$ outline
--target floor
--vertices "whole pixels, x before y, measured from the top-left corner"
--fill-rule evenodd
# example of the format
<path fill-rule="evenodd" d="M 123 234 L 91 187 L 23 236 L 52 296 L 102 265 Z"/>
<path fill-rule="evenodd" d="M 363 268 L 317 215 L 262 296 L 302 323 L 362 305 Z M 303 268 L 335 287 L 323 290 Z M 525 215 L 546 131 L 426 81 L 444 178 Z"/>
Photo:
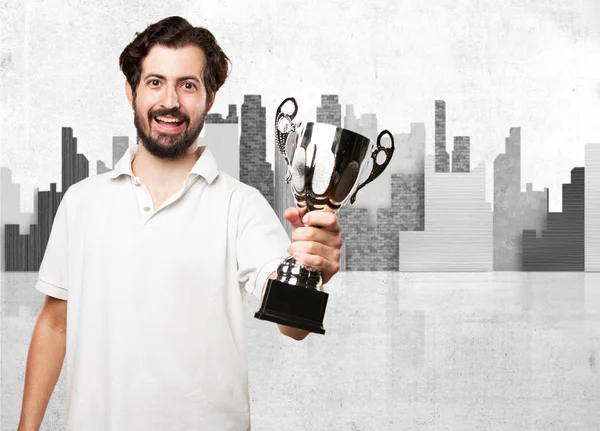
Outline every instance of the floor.
<path fill-rule="evenodd" d="M 453 273 L 350 272 L 337 274 L 327 287 L 330 294 L 325 322 L 326 335 L 311 335 L 301 343 L 279 335 L 273 324 L 252 318 L 260 303 L 249 295 L 245 300 L 249 331 L 249 359 L 253 431 L 288 430 L 382 430 L 544 430 L 600 430 L 600 273 L 519 273 L 515 272 Z M 1 364 L 2 392 L 1 431 L 15 431 L 20 411 L 26 356 L 32 330 L 44 297 L 33 288 L 37 273 L 2 273 Z M 49 405 L 41 430 L 64 430 L 65 393 L 63 373 Z"/>

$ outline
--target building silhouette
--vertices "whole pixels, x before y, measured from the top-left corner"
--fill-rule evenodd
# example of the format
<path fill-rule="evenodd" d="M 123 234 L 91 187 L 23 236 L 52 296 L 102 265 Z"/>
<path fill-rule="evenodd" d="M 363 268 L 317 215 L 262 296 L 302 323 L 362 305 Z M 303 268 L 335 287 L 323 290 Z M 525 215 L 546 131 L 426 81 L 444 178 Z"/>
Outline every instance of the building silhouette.
<path fill-rule="evenodd" d="M 600 144 L 585 144 L 585 233 L 585 271 L 592 271 L 596 272 L 600 271 Z"/>
<path fill-rule="evenodd" d="M 77 153 L 77 140 L 73 136 L 73 130 L 68 127 L 62 127 L 62 165 L 63 191 L 58 192 L 56 183 L 50 183 L 50 191 L 41 191 L 37 193 L 37 224 L 31 224 L 29 234 L 21 234 L 19 224 L 5 224 L 5 265 L 6 271 L 38 271 L 47 245 L 56 212 L 64 194 L 71 185 L 87 177 L 89 173 L 89 163 L 86 157 Z"/>
<path fill-rule="evenodd" d="M 321 106 L 317 108 L 317 122 L 333 125 L 337 127 L 341 127 L 341 105 L 339 104 L 338 95 L 321 95 Z"/>
<path fill-rule="evenodd" d="M 456 271 L 491 271 L 493 267 L 493 237 L 491 204 L 485 201 L 485 163 L 480 163 L 472 172 L 459 174 L 447 172 L 436 172 L 436 161 L 433 156 L 427 156 L 425 163 L 425 232 L 400 232 L 399 243 L 399 271 L 447 272 Z"/>
<path fill-rule="evenodd" d="M 0 167 L 0 219 L 1 223 L 0 234 L 0 264 L 2 273 L 6 270 L 6 265 L 5 252 L 6 248 L 5 225 L 8 224 L 16 225 L 28 229 L 31 224 L 35 223 L 37 210 L 37 199 L 34 199 L 34 212 L 30 213 L 25 212 L 21 212 L 21 186 L 17 183 L 13 183 L 11 169 L 4 167 Z M 37 196 L 37 188 L 34 192 L 34 196 Z"/>
<path fill-rule="evenodd" d="M 361 128 L 358 123 L 358 120 L 355 114 L 354 110 L 354 106 L 351 104 L 347 104 L 345 107 L 345 112 L 343 124 L 343 127 L 349 130 L 351 130 L 357 133 L 361 133 Z"/>
<path fill-rule="evenodd" d="M 537 237 L 535 230 L 523 230 L 523 271 L 585 271 L 585 168 L 577 167 L 571 170 L 571 183 L 563 185 L 563 212 L 548 212 L 547 229 L 543 231 L 541 237 Z"/>
<path fill-rule="evenodd" d="M 435 103 L 435 172 L 449 172 L 449 155 L 446 148 L 446 103 L 442 100 L 436 100 Z"/>
<path fill-rule="evenodd" d="M 345 246 L 345 266 L 347 270 L 373 271 L 386 270 L 399 270 L 399 258 L 398 240 L 400 231 L 422 231 L 424 227 L 425 210 L 424 203 L 425 192 L 424 173 L 425 127 L 420 123 L 412 123 L 410 133 L 395 134 L 394 138 L 396 150 L 389 165 L 379 178 L 368 185 L 358 193 L 357 205 L 363 193 L 368 199 L 386 192 L 388 204 L 375 207 L 375 221 L 373 222 L 369 213 L 372 209 L 348 204 L 338 214 L 342 226 Z"/>
<path fill-rule="evenodd" d="M 108 167 L 103 161 L 98 160 L 97 165 L 96 174 L 99 175 L 111 171 L 119 160 L 122 158 L 128 148 L 129 144 L 129 136 L 114 136 L 112 140 L 112 166 Z"/>
<path fill-rule="evenodd" d="M 102 160 L 97 160 L 96 165 L 96 173 L 97 175 L 105 173 L 111 171 L 112 169 L 107 166 L 106 165 Z"/>
<path fill-rule="evenodd" d="M 357 118 L 354 112 L 354 106 L 350 104 L 346 106 L 346 113 L 344 117 L 344 122 L 343 127 L 350 130 L 367 137 L 375 142 L 378 134 L 378 123 L 376 114 L 371 113 L 361 114 L 360 118 Z"/>
<path fill-rule="evenodd" d="M 521 191 L 521 128 L 510 128 L 510 134 L 505 140 L 505 152 L 497 156 L 494 161 L 494 271 L 523 271 L 523 230 L 542 231 L 546 226 L 548 207 L 548 189 L 541 191 L 533 191 L 531 182 L 527 184 L 525 193 Z"/>
<path fill-rule="evenodd" d="M 240 160 L 240 181 L 258 189 L 273 207 L 273 172 L 270 163 L 266 162 L 266 110 L 261 104 L 261 95 L 245 95 L 241 110 Z"/>
<path fill-rule="evenodd" d="M 205 122 L 211 124 L 238 124 L 239 120 L 237 114 L 237 105 L 231 103 L 228 107 L 228 113 L 227 117 L 223 118 L 222 114 L 216 113 L 210 113 L 208 114 Z"/>
<path fill-rule="evenodd" d="M 376 225 L 372 226 L 369 221 L 368 209 L 362 208 L 353 208 L 349 206 L 342 209 L 338 215 L 343 229 L 343 237 L 346 245 L 345 254 L 345 270 L 362 271 L 371 271 L 398 270 L 399 266 L 398 239 L 401 231 L 422 231 L 424 222 L 424 183 L 422 174 L 392 174 L 391 179 L 392 188 L 391 201 L 391 208 L 378 208 L 377 213 Z M 367 187 L 359 192 L 367 192 Z"/>
<path fill-rule="evenodd" d="M 123 156 L 127 150 L 129 146 L 129 136 L 114 136 L 112 140 L 112 170 L 117 163 Z"/>
<path fill-rule="evenodd" d="M 459 136 L 454 138 L 454 147 L 452 155 L 452 172 L 470 172 L 470 137 L 466 136 Z"/>
<path fill-rule="evenodd" d="M 86 157 L 82 154 L 77 154 L 77 138 L 73 137 L 73 130 L 69 127 L 62 127 L 62 193 L 65 193 L 71 185 L 89 176 L 89 163 Z"/>
<path fill-rule="evenodd" d="M 205 123 L 203 136 L 199 136 L 198 146 L 208 146 L 215 157 L 217 162 L 219 171 L 224 172 L 236 179 L 240 179 L 240 146 L 239 119 L 237 115 L 237 106 L 234 104 L 228 106 L 228 114 L 225 119 L 221 114 L 215 113 L 208 114 Z"/>

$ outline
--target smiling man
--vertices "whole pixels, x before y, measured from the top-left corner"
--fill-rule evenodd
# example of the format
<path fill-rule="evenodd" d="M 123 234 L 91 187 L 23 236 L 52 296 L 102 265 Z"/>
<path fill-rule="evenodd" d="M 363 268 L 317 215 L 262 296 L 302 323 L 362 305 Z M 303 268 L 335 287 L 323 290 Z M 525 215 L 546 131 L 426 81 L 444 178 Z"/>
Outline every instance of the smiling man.
<path fill-rule="evenodd" d="M 128 150 L 112 172 L 88 178 L 68 188 L 58 209 L 35 287 L 47 296 L 32 336 L 27 365 L 19 431 L 38 430 L 66 357 L 67 431 L 105 431 L 250 430 L 246 343 L 242 296 L 245 290 L 260 298 L 266 282 L 289 252 L 302 264 L 322 271 L 325 283 L 339 270 L 340 226 L 334 213 L 312 212 L 303 217 L 297 209 L 289 208 L 283 216 L 292 224 L 292 244 L 268 203 L 258 191 L 220 172 L 209 148 L 198 146 L 197 140 L 217 92 L 227 77 L 230 63 L 210 32 L 173 16 L 150 26 L 128 45 L 119 58 L 126 81 L 126 94 L 133 111 L 138 137 L 137 145 Z M 279 325 L 281 333 L 300 340 L 307 332 Z"/>

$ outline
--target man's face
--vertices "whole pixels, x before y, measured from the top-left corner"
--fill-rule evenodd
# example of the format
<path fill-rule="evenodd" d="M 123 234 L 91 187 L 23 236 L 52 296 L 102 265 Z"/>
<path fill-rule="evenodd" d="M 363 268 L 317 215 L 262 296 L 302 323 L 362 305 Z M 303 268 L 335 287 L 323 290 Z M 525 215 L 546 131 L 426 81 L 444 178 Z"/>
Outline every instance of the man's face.
<path fill-rule="evenodd" d="M 195 143 L 203 127 L 206 115 L 213 102 L 207 103 L 207 93 L 201 78 L 206 62 L 204 53 L 200 48 L 191 45 L 175 49 L 155 44 L 143 60 L 139 84 L 135 96 L 127 82 L 128 99 L 134 110 L 134 123 L 137 130 L 139 139 L 150 154 L 161 158 L 172 159 L 180 157 Z"/>

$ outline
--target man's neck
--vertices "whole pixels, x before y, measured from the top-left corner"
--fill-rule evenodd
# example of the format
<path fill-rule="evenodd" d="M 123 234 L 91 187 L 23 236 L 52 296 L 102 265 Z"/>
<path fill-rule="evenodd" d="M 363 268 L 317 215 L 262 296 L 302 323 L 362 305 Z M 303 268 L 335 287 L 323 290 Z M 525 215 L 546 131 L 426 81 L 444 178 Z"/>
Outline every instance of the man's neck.
<path fill-rule="evenodd" d="M 148 188 L 159 192 L 181 187 L 191 169 L 200 157 L 201 152 L 198 151 L 197 143 L 193 144 L 184 155 L 176 159 L 163 159 L 150 154 L 142 144 L 138 142 L 138 148 L 132 163 L 132 171 Z"/>

